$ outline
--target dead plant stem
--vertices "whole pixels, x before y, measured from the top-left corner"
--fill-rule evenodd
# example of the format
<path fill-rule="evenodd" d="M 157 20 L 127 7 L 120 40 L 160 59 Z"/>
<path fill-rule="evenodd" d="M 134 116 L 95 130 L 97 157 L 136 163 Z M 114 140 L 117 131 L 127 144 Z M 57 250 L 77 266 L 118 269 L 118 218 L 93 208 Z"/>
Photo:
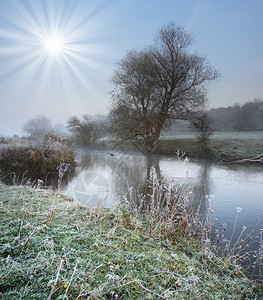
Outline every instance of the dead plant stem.
<path fill-rule="evenodd" d="M 58 269 L 58 270 L 54 284 L 48 297 L 47 300 L 50 300 L 52 295 L 53 294 L 56 287 L 57 282 L 62 268 L 62 265 L 64 260 L 63 257 L 60 261 L 60 263 Z"/>

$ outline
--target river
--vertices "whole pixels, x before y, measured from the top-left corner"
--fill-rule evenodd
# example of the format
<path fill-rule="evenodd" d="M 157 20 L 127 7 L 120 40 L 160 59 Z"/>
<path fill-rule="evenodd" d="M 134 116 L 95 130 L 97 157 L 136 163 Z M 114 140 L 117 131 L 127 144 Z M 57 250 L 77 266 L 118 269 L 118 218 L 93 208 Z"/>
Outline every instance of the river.
<path fill-rule="evenodd" d="M 151 170 L 154 169 L 158 176 L 164 181 L 174 180 L 174 185 L 187 184 L 189 189 L 191 205 L 195 208 L 199 207 L 201 211 L 201 216 L 205 217 L 208 213 L 210 206 L 207 196 L 211 198 L 212 220 L 217 220 L 213 226 L 213 231 L 217 229 L 221 232 L 225 222 L 227 230 L 225 235 L 229 240 L 233 234 L 233 244 L 237 239 L 245 225 L 247 227 L 241 238 L 244 238 L 252 232 L 254 241 L 249 246 L 248 251 L 259 249 L 259 236 L 260 230 L 263 226 L 263 168 L 259 166 L 249 166 L 229 164 L 216 164 L 202 160 L 187 160 L 183 157 L 179 160 L 177 155 L 171 156 L 133 154 L 117 152 L 113 153 L 91 150 L 79 150 L 77 154 L 78 160 L 78 165 L 75 170 L 75 175 L 64 189 L 65 193 L 86 206 L 95 206 L 101 202 L 108 207 L 113 207 L 115 203 L 124 198 L 131 201 L 138 201 L 137 195 L 145 193 L 146 187 L 149 183 Z M 133 196 L 129 197 L 131 189 Z"/>

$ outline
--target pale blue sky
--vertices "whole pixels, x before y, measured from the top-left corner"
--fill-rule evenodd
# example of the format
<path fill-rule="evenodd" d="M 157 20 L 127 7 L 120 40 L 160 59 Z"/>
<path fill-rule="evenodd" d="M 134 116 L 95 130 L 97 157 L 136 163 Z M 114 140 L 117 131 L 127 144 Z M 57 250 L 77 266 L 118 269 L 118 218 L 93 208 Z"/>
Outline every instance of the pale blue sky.
<path fill-rule="evenodd" d="M 210 62 L 221 72 L 221 78 L 209 87 L 209 107 L 229 106 L 238 101 L 242 103 L 258 98 L 263 99 L 263 0 L 92 0 L 0 0 L 0 134 L 8 135 L 21 134 L 21 127 L 29 119 L 41 114 L 46 116 L 52 120 L 53 125 L 60 122 L 65 124 L 70 116 L 74 115 L 106 113 L 109 106 L 111 85 L 109 81 L 117 61 L 130 49 L 139 49 L 151 44 L 158 29 L 171 21 L 182 26 L 192 33 L 195 41 L 194 50 L 201 54 L 205 54 Z M 46 41 L 55 34 L 61 44 L 59 51 L 47 50 Z"/>

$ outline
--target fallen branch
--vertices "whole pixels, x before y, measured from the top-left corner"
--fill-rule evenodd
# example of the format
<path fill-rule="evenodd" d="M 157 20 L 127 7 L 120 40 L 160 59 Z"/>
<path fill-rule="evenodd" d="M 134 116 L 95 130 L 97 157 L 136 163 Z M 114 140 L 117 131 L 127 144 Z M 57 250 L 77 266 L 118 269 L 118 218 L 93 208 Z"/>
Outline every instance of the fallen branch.
<path fill-rule="evenodd" d="M 234 161 L 230 161 L 233 163 L 263 163 L 263 154 L 260 154 L 260 155 L 250 158 L 242 159 Z"/>

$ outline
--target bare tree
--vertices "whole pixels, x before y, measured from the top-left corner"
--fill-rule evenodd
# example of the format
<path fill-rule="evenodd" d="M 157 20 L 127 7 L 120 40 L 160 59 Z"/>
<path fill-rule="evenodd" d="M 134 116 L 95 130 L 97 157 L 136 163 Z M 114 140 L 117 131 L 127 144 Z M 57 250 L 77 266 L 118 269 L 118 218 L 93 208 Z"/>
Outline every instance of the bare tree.
<path fill-rule="evenodd" d="M 190 114 L 194 111 L 202 109 L 206 102 L 206 83 L 217 78 L 219 74 L 214 68 L 207 63 L 206 58 L 195 54 L 190 54 L 189 49 L 192 43 L 191 35 L 185 32 L 182 27 L 170 23 L 158 32 L 154 45 L 141 51 L 130 51 L 126 55 L 118 64 L 112 79 L 115 87 L 112 93 L 112 103 L 109 115 L 112 132 L 121 142 L 127 140 L 132 141 L 144 151 L 155 152 L 159 138 L 164 125 L 170 119 L 188 119 Z"/>
<path fill-rule="evenodd" d="M 23 125 L 22 129 L 23 131 L 31 136 L 31 138 L 38 138 L 42 137 L 46 134 L 53 130 L 50 119 L 47 118 L 47 117 L 40 115 L 39 115 L 34 118 L 29 120 Z"/>
<path fill-rule="evenodd" d="M 212 125 L 213 121 L 211 117 L 205 112 L 201 112 L 197 114 L 196 114 L 194 119 L 190 120 L 193 127 L 198 140 L 201 146 L 202 151 L 204 155 L 207 155 L 209 150 L 209 141 L 210 137 L 213 133 L 214 130 Z"/>
<path fill-rule="evenodd" d="M 87 145 L 91 145 L 95 143 L 98 139 L 99 138 L 98 129 L 95 123 L 89 115 L 85 114 L 82 116 L 82 120 L 75 116 L 73 116 L 69 119 L 67 129 L 72 133 L 76 143 L 81 144 Z"/>

